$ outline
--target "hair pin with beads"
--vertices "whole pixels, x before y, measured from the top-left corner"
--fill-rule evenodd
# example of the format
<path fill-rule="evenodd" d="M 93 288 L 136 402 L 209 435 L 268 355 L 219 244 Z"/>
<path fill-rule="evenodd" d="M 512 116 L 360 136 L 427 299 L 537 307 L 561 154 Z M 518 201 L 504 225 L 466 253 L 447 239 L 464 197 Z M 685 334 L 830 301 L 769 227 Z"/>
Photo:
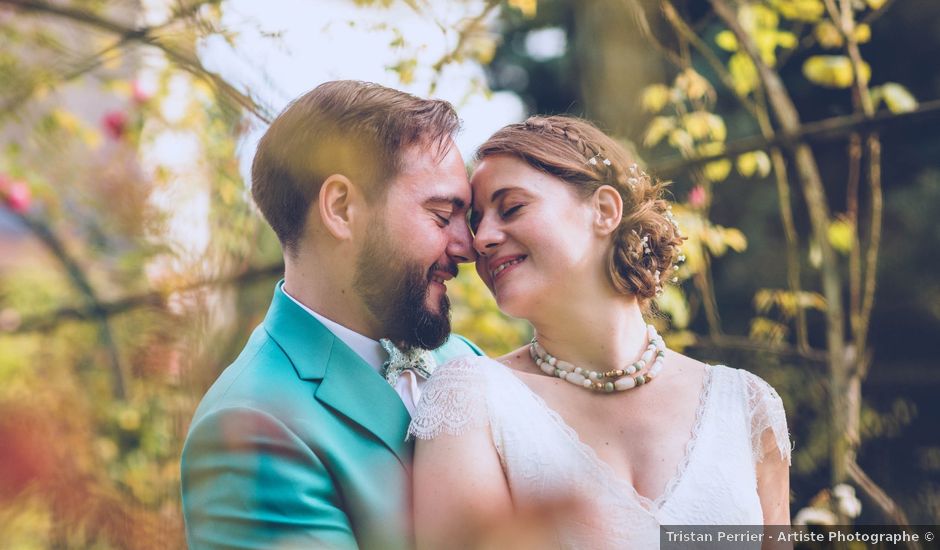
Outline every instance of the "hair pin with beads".
<path fill-rule="evenodd" d="M 600 159 L 601 163 L 607 166 L 611 166 L 611 161 L 600 153 L 598 153 L 588 159 L 587 163 L 593 165 L 591 166 L 596 166 L 598 163 L 598 159 Z"/>
<path fill-rule="evenodd" d="M 649 255 L 652 253 L 649 244 L 649 235 L 645 234 L 641 236 L 635 229 L 631 229 L 631 232 L 639 239 L 643 249 L 644 255 Z"/>

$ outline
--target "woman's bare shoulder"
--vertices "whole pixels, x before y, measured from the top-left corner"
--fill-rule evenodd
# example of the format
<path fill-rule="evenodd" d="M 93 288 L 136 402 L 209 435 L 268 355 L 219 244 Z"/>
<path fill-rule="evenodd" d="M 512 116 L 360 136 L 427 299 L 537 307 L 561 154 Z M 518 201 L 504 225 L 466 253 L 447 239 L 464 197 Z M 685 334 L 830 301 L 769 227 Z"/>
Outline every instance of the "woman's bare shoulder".
<path fill-rule="evenodd" d="M 499 357 L 495 358 L 496 361 L 513 370 L 524 372 L 532 372 L 532 362 L 529 353 L 529 346 L 527 344 Z"/>

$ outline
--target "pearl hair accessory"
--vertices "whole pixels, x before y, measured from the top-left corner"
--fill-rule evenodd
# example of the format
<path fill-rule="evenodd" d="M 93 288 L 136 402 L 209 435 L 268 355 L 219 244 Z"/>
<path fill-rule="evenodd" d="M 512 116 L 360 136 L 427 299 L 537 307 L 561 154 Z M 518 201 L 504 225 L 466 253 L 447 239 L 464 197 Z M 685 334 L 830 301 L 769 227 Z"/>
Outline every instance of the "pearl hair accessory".
<path fill-rule="evenodd" d="M 663 366 L 666 348 L 665 344 L 653 325 L 647 325 L 648 346 L 639 359 L 624 369 L 617 369 L 605 372 L 591 371 L 558 359 L 547 352 L 538 341 L 537 336 L 533 338 L 529 346 L 530 355 L 540 369 L 547 375 L 554 376 L 573 384 L 595 392 L 611 393 L 615 391 L 625 391 L 645 384 L 657 377 Z"/>
<path fill-rule="evenodd" d="M 644 255 L 651 255 L 651 250 L 649 246 L 649 235 L 645 234 L 641 237 L 636 231 L 635 229 L 631 229 L 631 232 L 638 238 L 639 238 L 642 246 Z"/>
<path fill-rule="evenodd" d="M 601 153 L 597 153 L 586 162 L 593 166 L 597 166 L 599 157 L 601 159 L 601 163 L 606 166 L 611 166 L 611 162 L 607 157 L 603 157 Z"/>

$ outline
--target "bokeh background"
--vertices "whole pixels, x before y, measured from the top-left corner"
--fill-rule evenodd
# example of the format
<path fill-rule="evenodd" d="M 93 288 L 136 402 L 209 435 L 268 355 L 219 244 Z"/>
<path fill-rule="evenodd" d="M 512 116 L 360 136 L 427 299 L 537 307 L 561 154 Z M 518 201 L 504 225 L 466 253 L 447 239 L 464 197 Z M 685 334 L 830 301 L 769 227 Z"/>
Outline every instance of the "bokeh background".
<path fill-rule="evenodd" d="M 622 141 L 651 173 L 671 181 L 676 214 L 688 238 L 685 262 L 652 316 L 672 347 L 704 360 L 752 370 L 772 383 L 784 398 L 794 443 L 791 510 L 798 523 L 940 523 L 940 364 L 940 224 L 935 223 L 940 201 L 940 5 L 933 1 L 849 0 L 447 0 L 268 0 L 0 0 L 0 540 L 4 548 L 183 548 L 177 462 L 190 417 L 205 389 L 235 356 L 264 313 L 282 267 L 276 240 L 251 203 L 245 178 L 256 141 L 270 119 L 292 98 L 328 79 L 366 79 L 455 103 L 465 123 L 458 144 L 467 160 L 491 131 L 534 113 L 569 113 L 588 117 Z M 527 340 L 528 326 L 502 316 L 470 268 L 449 285 L 455 328 L 495 355 Z"/>

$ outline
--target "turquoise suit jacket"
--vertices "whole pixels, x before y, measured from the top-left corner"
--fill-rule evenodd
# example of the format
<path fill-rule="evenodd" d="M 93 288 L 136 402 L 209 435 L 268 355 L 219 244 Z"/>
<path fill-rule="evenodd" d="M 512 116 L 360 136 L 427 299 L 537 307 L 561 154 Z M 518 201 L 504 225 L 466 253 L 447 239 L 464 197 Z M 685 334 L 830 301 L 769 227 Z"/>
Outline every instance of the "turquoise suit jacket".
<path fill-rule="evenodd" d="M 405 442 L 410 417 L 399 396 L 377 372 L 319 322 L 283 293 L 283 280 L 277 284 L 270 309 L 236 361 L 226 369 L 208 391 L 196 411 L 183 449 L 181 464 L 182 501 L 188 543 L 193 550 L 225 548 L 256 549 L 317 548 L 406 548 L 412 545 L 410 499 L 413 442 Z M 439 363 L 460 355 L 483 354 L 477 347 L 459 335 L 453 335 L 434 354 Z"/>

